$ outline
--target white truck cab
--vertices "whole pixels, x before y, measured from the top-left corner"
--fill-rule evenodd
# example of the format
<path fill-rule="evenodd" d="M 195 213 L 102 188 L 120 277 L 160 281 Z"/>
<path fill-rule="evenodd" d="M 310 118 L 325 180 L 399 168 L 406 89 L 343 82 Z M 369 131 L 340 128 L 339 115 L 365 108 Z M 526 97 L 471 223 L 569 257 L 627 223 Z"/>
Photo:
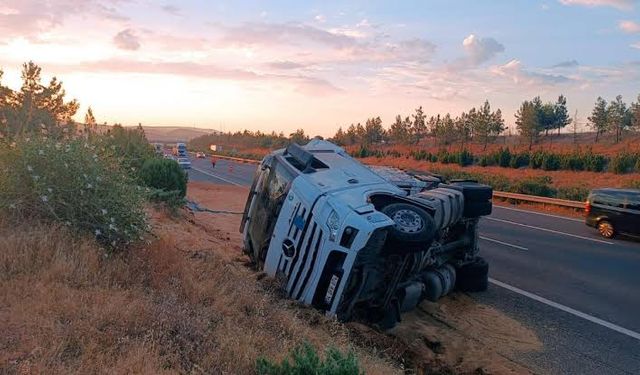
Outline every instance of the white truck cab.
<path fill-rule="evenodd" d="M 457 287 L 464 290 L 484 290 L 487 286 L 487 264 L 478 255 L 477 225 L 479 217 L 491 213 L 491 188 L 470 181 L 460 181 L 447 184 L 420 181 L 399 171 L 381 170 L 379 174 L 350 157 L 342 148 L 324 140 L 313 140 L 303 147 L 293 144 L 264 158 L 256 173 L 247 201 L 240 229 L 244 239 L 244 252 L 249 255 L 259 269 L 274 277 L 282 277 L 287 294 L 300 302 L 311 305 L 343 320 L 361 319 L 388 329 L 400 320 L 400 313 L 411 309 L 424 299 L 436 300 Z M 392 175 L 393 184 L 386 176 Z"/>

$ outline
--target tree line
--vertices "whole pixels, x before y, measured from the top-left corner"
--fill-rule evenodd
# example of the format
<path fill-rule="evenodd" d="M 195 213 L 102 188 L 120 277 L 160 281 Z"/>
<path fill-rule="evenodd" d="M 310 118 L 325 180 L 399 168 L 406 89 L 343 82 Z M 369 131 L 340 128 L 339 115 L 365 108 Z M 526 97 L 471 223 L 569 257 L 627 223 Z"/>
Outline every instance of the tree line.
<path fill-rule="evenodd" d="M 440 146 L 459 144 L 461 150 L 470 142 L 482 145 L 484 150 L 508 129 L 500 109 L 493 110 L 487 99 L 480 107 L 473 108 L 454 117 L 449 113 L 442 115 L 438 114 L 427 118 L 422 107 L 417 108 L 414 114 L 404 117 L 399 114 L 386 130 L 379 116 L 367 119 L 364 125 L 360 123 L 352 124 L 344 129 L 340 127 L 331 139 L 338 144 L 343 146 L 358 145 L 367 145 L 390 142 L 396 144 L 415 145 L 428 138 L 432 139 L 435 145 Z M 573 123 L 574 134 L 577 130 L 576 116 L 572 119 L 569 114 L 567 106 L 567 98 L 561 94 L 556 101 L 543 103 L 539 96 L 523 102 L 515 114 L 515 128 L 523 141 L 530 148 L 539 141 L 542 135 L 547 136 L 555 131 L 559 134 L 561 130 Z M 631 130 L 640 130 L 640 94 L 636 103 L 625 104 L 620 95 L 609 103 L 599 97 L 589 118 L 589 126 L 596 131 L 596 143 L 601 134 L 609 132 L 615 134 L 615 141 L 619 142 L 625 133 Z"/>

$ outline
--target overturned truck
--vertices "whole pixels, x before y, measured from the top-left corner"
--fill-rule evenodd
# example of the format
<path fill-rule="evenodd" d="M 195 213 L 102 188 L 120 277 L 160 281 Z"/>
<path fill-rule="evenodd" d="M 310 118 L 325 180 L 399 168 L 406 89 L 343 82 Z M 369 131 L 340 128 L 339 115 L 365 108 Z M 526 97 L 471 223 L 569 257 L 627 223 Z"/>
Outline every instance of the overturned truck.
<path fill-rule="evenodd" d="M 401 313 L 409 310 L 425 299 L 435 301 L 455 289 L 466 291 L 484 291 L 488 286 L 488 264 L 478 254 L 478 223 L 480 217 L 491 213 L 492 188 L 472 181 L 452 181 L 445 183 L 436 176 L 414 176 L 390 168 L 371 169 L 352 158 L 340 147 L 324 140 L 313 140 L 303 147 L 295 144 L 266 156 L 257 169 L 246 204 L 240 229 L 244 239 L 244 251 L 255 263 L 257 268 L 274 277 L 281 277 L 288 295 L 292 298 L 322 310 L 341 320 L 360 320 L 386 329 L 394 326 L 400 319 Z"/>

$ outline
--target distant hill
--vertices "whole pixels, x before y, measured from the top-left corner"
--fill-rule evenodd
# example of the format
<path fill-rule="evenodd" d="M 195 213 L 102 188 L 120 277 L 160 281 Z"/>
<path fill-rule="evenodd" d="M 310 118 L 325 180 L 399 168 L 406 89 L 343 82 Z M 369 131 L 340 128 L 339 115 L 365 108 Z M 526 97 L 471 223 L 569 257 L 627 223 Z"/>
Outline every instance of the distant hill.
<path fill-rule="evenodd" d="M 200 128 L 184 127 L 177 127 L 143 126 L 147 139 L 151 142 L 168 142 L 166 143 L 182 141 L 186 142 L 199 136 L 220 132 L 216 130 Z"/>

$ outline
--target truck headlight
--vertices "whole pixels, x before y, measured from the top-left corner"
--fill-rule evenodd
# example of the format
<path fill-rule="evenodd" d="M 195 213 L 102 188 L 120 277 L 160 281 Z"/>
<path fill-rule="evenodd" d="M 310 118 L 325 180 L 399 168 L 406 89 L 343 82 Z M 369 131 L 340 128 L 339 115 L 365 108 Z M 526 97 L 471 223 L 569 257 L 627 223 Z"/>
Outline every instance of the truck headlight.
<path fill-rule="evenodd" d="M 327 219 L 326 223 L 330 231 L 329 236 L 329 240 L 335 242 L 339 228 L 340 228 L 340 222 L 339 217 L 336 211 L 332 209 L 332 211 Z"/>

